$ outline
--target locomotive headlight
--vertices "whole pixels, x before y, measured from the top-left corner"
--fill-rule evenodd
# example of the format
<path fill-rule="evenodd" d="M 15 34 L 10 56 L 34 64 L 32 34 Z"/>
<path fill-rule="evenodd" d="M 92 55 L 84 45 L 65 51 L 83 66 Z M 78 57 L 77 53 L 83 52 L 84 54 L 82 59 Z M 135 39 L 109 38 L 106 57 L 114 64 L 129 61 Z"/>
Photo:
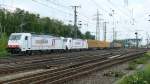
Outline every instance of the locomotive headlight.
<path fill-rule="evenodd" d="M 14 46 L 17 48 L 19 48 L 19 45 Z"/>
<path fill-rule="evenodd" d="M 19 48 L 21 46 L 17 45 L 8 45 L 9 48 Z"/>

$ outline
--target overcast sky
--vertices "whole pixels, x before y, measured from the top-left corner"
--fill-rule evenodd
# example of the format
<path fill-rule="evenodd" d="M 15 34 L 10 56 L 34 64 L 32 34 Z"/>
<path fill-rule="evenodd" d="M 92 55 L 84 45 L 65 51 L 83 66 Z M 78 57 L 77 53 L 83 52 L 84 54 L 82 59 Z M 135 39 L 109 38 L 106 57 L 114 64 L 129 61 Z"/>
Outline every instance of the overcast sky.
<path fill-rule="evenodd" d="M 83 23 L 81 30 L 83 33 L 87 31 L 93 32 L 93 34 L 95 34 L 96 28 L 96 17 L 97 9 L 98 9 L 101 15 L 102 22 L 105 21 L 107 21 L 108 22 L 107 27 L 107 40 L 111 41 L 112 39 L 112 28 L 113 26 L 112 21 L 113 21 L 111 16 L 108 15 L 113 12 L 111 11 L 114 10 L 115 10 L 115 18 L 116 26 L 115 30 L 117 31 L 117 39 L 134 38 L 135 38 L 135 32 L 136 30 L 139 34 L 139 37 L 143 38 L 143 42 L 145 41 L 146 37 L 146 32 L 150 34 L 150 22 L 148 21 L 150 18 L 150 16 L 148 16 L 150 13 L 150 9 L 149 4 L 150 6 L 150 0 L 128 0 L 128 4 L 124 2 L 127 2 L 127 0 L 0 0 L 1 6 L 7 8 L 11 10 L 13 10 L 17 7 L 31 12 L 33 13 L 37 13 L 41 15 L 41 17 L 47 16 L 53 18 L 60 20 L 67 24 L 69 23 L 69 20 L 73 20 L 74 19 L 73 14 L 73 10 L 71 6 L 76 5 L 82 6 L 80 7 L 82 8 L 78 8 L 78 21 L 82 21 L 82 25 Z M 103 38 L 103 29 L 101 25 L 101 41 Z M 133 20 L 133 19 L 135 19 L 134 23 Z M 88 26 L 86 25 L 84 24 L 88 24 Z M 69 24 L 73 24 L 73 22 L 72 23 Z M 132 11 L 133 8 L 133 13 Z"/>

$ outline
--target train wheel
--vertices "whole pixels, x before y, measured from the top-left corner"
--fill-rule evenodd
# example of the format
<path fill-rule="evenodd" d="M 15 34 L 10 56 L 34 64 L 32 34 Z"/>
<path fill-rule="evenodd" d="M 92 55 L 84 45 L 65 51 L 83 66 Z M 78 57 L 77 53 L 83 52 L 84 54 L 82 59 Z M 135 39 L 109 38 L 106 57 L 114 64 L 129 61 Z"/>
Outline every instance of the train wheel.
<path fill-rule="evenodd" d="M 67 45 L 65 51 L 68 52 L 69 51 Z"/>
<path fill-rule="evenodd" d="M 26 54 L 30 56 L 31 54 L 32 56 L 32 51 L 26 51 Z"/>

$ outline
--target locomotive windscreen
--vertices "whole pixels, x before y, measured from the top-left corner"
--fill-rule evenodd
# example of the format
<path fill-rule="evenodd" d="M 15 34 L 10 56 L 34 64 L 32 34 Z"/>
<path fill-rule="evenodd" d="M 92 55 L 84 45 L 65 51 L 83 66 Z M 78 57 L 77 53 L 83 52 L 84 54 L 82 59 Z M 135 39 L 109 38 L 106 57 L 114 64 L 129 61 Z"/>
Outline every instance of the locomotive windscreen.
<path fill-rule="evenodd" d="M 21 39 L 21 35 L 11 35 L 9 38 L 9 40 L 20 40 Z"/>

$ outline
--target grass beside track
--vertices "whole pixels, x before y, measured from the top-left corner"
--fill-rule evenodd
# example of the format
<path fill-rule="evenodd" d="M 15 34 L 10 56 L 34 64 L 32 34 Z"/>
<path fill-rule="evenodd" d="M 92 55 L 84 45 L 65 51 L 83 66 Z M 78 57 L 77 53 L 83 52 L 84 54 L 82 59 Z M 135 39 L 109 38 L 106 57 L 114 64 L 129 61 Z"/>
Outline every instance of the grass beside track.
<path fill-rule="evenodd" d="M 132 62 L 129 63 L 129 67 L 132 71 L 132 69 L 136 69 L 136 72 L 130 75 L 127 75 L 122 78 L 122 79 L 117 82 L 117 84 L 150 84 L 150 63 L 149 65 L 150 61 L 150 52 L 145 54 L 144 53 L 143 57 L 140 58 L 132 61 Z M 143 64 L 144 66 L 144 68 L 138 69 L 137 70 L 137 66 L 140 64 Z"/>
<path fill-rule="evenodd" d="M 9 57 L 9 53 L 5 50 L 1 51 L 0 52 L 0 58 L 8 58 Z"/>
<path fill-rule="evenodd" d="M 8 38 L 6 34 L 2 34 L 0 37 L 0 58 L 2 58 L 7 57 L 9 53 L 8 53 L 6 49 L 7 45 L 7 40 L 8 42 L 7 38 Z"/>

